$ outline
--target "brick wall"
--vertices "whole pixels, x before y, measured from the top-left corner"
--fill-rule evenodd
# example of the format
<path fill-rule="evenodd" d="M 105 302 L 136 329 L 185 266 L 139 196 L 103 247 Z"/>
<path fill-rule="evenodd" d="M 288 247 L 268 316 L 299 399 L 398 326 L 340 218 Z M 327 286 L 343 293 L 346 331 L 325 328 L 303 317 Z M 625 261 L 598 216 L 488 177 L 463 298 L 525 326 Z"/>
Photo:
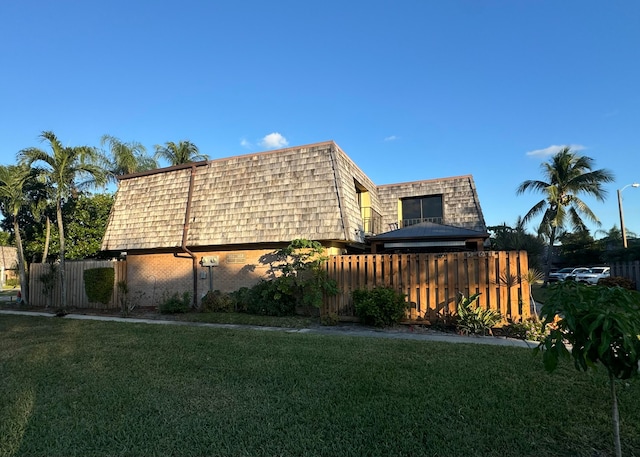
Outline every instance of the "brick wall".
<path fill-rule="evenodd" d="M 172 254 L 147 254 L 141 255 L 129 254 L 127 258 L 127 278 L 131 300 L 141 306 L 156 306 L 166 298 L 177 292 L 180 296 L 185 292 L 192 292 L 192 262 L 190 258 L 176 257 Z M 198 294 L 200 299 L 210 289 L 231 292 L 243 287 L 250 287 L 258 282 L 262 278 L 267 279 L 271 276 L 269 262 L 272 258 L 273 249 L 260 250 L 222 251 L 197 252 L 198 263 L 202 257 L 211 256 L 218 256 L 219 265 L 211 268 L 198 265 Z M 328 254 L 336 255 L 340 250 L 334 249 L 328 249 Z M 211 271 L 212 277 L 208 276 Z"/>

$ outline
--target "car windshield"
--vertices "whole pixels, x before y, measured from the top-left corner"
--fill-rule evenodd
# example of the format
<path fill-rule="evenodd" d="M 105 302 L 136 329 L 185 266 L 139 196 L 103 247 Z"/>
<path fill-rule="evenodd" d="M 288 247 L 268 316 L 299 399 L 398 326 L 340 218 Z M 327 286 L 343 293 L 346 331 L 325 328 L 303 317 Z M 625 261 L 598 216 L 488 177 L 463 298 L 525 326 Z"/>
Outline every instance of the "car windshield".
<path fill-rule="evenodd" d="M 557 273 L 570 273 L 575 269 L 573 268 L 562 268 L 564 269 L 560 269 Z"/>
<path fill-rule="evenodd" d="M 593 268 L 591 269 L 591 273 L 600 274 L 605 272 L 606 270 L 606 268 L 598 267 L 600 268 Z"/>

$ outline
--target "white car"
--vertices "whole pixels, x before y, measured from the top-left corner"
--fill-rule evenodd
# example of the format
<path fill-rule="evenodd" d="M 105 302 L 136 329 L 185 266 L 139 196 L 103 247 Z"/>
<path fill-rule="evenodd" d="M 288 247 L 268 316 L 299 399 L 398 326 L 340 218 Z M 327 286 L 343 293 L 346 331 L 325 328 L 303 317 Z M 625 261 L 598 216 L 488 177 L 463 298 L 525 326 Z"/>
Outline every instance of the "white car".
<path fill-rule="evenodd" d="M 576 281 L 593 285 L 598 283 L 599 279 L 609 277 L 610 275 L 610 267 L 592 267 L 589 272 L 577 274 L 575 278 Z"/>
<path fill-rule="evenodd" d="M 576 268 L 572 267 L 563 268 L 555 272 L 549 273 L 549 282 L 563 281 L 567 279 L 574 279 L 578 274 L 587 273 L 591 270 L 585 267 L 580 267 Z"/>

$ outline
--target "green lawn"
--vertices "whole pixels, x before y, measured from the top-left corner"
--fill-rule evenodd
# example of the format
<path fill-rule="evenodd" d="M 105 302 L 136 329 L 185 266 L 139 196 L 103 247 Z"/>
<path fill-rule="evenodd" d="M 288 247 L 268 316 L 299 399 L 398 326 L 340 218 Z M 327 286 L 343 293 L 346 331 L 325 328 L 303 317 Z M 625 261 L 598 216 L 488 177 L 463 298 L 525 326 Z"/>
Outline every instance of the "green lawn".
<path fill-rule="evenodd" d="M 549 375 L 529 350 L 519 348 L 252 331 L 85 321 L 0 315 L 0 455 L 95 456 L 183 455 L 268 456 L 601 456 L 613 454 L 606 373 L 579 374 L 568 363 Z M 619 385 L 624 455 L 640 455 L 640 382 Z"/>

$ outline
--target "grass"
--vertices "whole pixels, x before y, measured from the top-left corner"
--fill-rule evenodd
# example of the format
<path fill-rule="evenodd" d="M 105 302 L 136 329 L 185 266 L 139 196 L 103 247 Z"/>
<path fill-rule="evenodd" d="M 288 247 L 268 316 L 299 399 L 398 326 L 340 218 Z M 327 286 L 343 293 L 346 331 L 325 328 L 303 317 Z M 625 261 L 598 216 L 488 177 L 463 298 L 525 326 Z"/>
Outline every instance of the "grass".
<path fill-rule="evenodd" d="M 548 296 L 549 291 L 549 287 L 544 287 L 542 283 L 538 282 L 540 283 L 532 284 L 531 289 L 532 294 L 536 303 L 541 304 L 545 303 Z"/>
<path fill-rule="evenodd" d="M 449 456 L 596 456 L 613 454 L 606 373 L 578 373 L 568 364 L 548 375 L 530 350 L 519 348 L 251 331 L 83 321 L 0 315 L 0 455 L 97 456 L 175 455 L 180 456 L 220 455 L 231 456 Z M 640 383 L 620 384 L 619 396 L 621 413 L 624 455 L 636 455 L 640 446 Z"/>
<path fill-rule="evenodd" d="M 307 317 L 303 316 L 286 316 L 280 317 L 256 315 L 244 313 L 226 312 L 191 312 L 183 314 L 176 314 L 172 316 L 172 319 L 196 322 L 245 325 L 275 327 L 300 328 L 306 328 L 319 322 L 318 318 Z M 160 315 L 162 317 L 166 319 L 167 315 Z"/>

